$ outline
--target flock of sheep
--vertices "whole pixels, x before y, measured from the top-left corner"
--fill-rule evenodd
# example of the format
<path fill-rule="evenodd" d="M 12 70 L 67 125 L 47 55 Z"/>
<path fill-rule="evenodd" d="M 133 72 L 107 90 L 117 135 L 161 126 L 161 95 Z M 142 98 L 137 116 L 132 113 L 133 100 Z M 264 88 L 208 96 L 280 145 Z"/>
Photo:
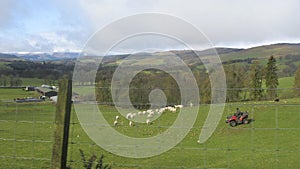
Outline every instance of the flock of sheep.
<path fill-rule="evenodd" d="M 173 107 L 169 106 L 162 108 L 153 110 L 151 109 L 143 111 L 140 111 L 136 113 L 128 113 L 125 118 L 129 120 L 129 125 L 131 128 L 134 124 L 133 121 L 130 120 L 134 119 L 137 116 L 146 116 L 146 124 L 149 125 L 151 124 L 151 120 L 149 120 L 155 116 L 155 114 L 160 115 L 165 111 L 176 112 L 178 108 L 179 109 L 183 108 L 183 106 L 181 105 L 176 105 Z M 113 124 L 114 126 L 118 126 L 120 117 L 117 115 L 116 117 L 115 115 L 115 120 Z"/>

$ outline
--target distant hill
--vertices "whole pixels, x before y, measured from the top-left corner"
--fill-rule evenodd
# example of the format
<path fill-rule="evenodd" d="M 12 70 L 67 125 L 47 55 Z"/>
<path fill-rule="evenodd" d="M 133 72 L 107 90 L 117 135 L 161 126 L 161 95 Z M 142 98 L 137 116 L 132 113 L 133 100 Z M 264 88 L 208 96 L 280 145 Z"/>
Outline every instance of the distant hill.
<path fill-rule="evenodd" d="M 0 53 L 0 61 L 10 61 L 19 60 L 23 60 L 21 58 L 17 56 L 12 54 L 8 54 Z"/>
<path fill-rule="evenodd" d="M 162 56 L 167 55 L 171 52 L 181 58 L 184 62 L 190 66 L 196 66 L 200 65 L 213 54 L 215 54 L 216 50 L 223 64 L 231 64 L 246 65 L 250 65 L 253 60 L 258 60 L 264 66 L 267 62 L 269 57 L 273 56 L 277 59 L 278 73 L 280 77 L 292 76 L 300 63 L 300 44 L 296 44 L 280 43 L 281 44 L 276 44 L 260 46 L 247 49 L 223 48 L 208 49 L 202 51 L 180 50 L 174 50 L 163 52 L 157 52 L 153 54 Z M 105 64 L 110 65 L 117 65 L 119 59 L 122 60 L 125 55 L 116 55 L 114 56 L 110 56 L 105 59 Z M 142 53 L 138 54 L 134 54 L 144 58 L 145 56 L 145 61 L 150 62 L 149 58 L 146 59 L 150 54 L 145 55 Z M 198 56 L 204 59 L 200 61 Z"/>
<path fill-rule="evenodd" d="M 242 58 L 254 58 L 258 59 L 267 58 L 272 55 L 276 58 L 284 57 L 288 55 L 300 55 L 300 44 L 296 44 L 280 43 L 281 44 L 276 44 L 270 45 L 260 46 L 247 49 L 241 50 L 237 52 L 232 52 L 220 54 L 221 59 L 225 61 L 226 60 L 232 60 Z"/>
<path fill-rule="evenodd" d="M 255 47 L 246 49 L 233 48 L 219 47 L 215 48 L 219 55 L 222 61 L 241 59 L 253 58 L 258 59 L 267 58 L 272 55 L 276 58 L 284 57 L 288 55 L 300 55 L 300 44 L 278 43 L 280 44 L 276 44 L 260 46 Z M 0 58 L 13 59 L 19 59 L 21 58 L 26 60 L 35 61 L 63 60 L 74 59 L 78 57 L 80 53 L 72 52 L 61 52 L 47 53 L 37 52 L 29 53 L 31 52 L 25 53 L 19 53 L 15 53 L 7 54 L 0 53 Z M 199 55 L 204 56 L 210 56 L 212 49 L 208 49 L 201 51 L 179 50 L 172 50 L 167 52 L 172 52 L 183 58 L 188 57 L 186 58 L 196 57 L 195 52 Z M 124 58 L 124 56 L 128 56 L 128 54 L 123 55 L 111 55 L 109 61 L 115 61 L 119 59 Z M 165 52 L 156 52 L 156 54 L 159 53 L 163 56 Z M 141 55 L 141 53 L 138 54 Z"/>
<path fill-rule="evenodd" d="M 137 63 L 147 62 L 151 62 L 151 54 L 159 55 L 163 58 L 164 55 L 168 55 L 171 52 L 181 58 L 184 62 L 190 66 L 198 67 L 204 62 L 213 54 L 217 51 L 223 64 L 231 64 L 248 65 L 254 60 L 258 60 L 264 66 L 267 62 L 268 58 L 272 55 L 277 59 L 277 63 L 279 71 L 279 74 L 281 77 L 292 76 L 300 63 L 300 44 L 278 43 L 280 44 L 265 45 L 246 49 L 230 48 L 220 47 L 213 49 L 209 49 L 201 51 L 181 50 L 174 50 L 162 52 L 148 53 L 142 53 L 132 54 L 137 56 L 142 59 Z M 36 61 L 48 61 L 46 62 L 55 61 L 58 63 L 64 64 L 71 61 L 73 63 L 80 53 L 72 52 L 68 52 L 62 53 L 56 52 L 58 53 L 22 53 L 0 54 L 0 60 L 5 61 L 21 60 Z M 119 64 L 121 60 L 122 60 L 130 54 L 125 54 L 121 55 L 111 55 L 106 57 L 102 60 L 103 66 L 114 66 Z M 94 62 L 94 56 L 87 56 L 83 62 Z M 200 60 L 198 56 L 205 59 Z M 157 63 L 164 63 L 161 61 Z"/>
<path fill-rule="evenodd" d="M 48 53 L 44 53 L 39 52 L 35 53 L 15 53 L 15 55 L 21 58 L 32 61 L 45 61 L 62 60 L 73 59 L 78 57 L 79 53 L 73 52 L 62 52 Z"/>

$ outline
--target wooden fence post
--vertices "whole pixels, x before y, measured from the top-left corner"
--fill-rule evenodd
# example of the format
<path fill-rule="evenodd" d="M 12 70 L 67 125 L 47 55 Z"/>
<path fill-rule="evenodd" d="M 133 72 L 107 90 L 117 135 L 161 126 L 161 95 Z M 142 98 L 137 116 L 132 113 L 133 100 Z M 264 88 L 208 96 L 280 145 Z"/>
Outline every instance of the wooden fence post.
<path fill-rule="evenodd" d="M 53 145 L 52 154 L 51 169 L 65 169 L 66 167 L 67 160 L 68 142 L 69 128 L 70 118 L 71 107 L 72 101 L 71 99 L 72 95 L 72 82 L 73 81 L 64 79 L 60 81 L 59 85 L 58 98 L 56 107 L 56 111 L 54 127 L 54 141 Z"/>

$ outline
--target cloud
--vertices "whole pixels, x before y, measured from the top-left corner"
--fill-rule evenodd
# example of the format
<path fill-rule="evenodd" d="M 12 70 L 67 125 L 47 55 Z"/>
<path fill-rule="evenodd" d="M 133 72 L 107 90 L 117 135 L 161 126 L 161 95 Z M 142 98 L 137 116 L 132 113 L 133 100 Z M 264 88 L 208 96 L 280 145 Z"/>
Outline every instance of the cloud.
<path fill-rule="evenodd" d="M 181 18 L 194 25 L 206 35 L 211 40 L 213 44 L 219 46 L 244 47 L 275 42 L 300 42 L 300 24 L 298 8 L 300 5 L 300 1 L 296 0 L 288 0 L 284 1 L 280 0 L 265 1 L 257 0 L 234 0 L 230 1 L 224 0 L 217 0 L 213 1 L 209 0 L 147 0 L 141 1 L 121 0 L 58 0 L 41 2 L 37 1 L 26 1 L 4 0 L 0 2 L 0 26 L 1 30 L 0 35 L 0 51 L 7 51 L 41 50 L 45 50 L 69 48 L 82 48 L 88 39 L 96 32 L 111 23 L 121 18 L 132 15 L 147 12 L 162 13 L 167 14 Z M 46 32 L 53 35 L 41 35 Z M 51 39 L 51 40 L 45 38 L 57 38 L 57 40 Z M 170 31 L 177 28 L 168 28 Z M 190 37 L 191 42 L 195 37 Z M 159 46 L 164 49 L 164 44 Z M 119 28 L 119 32 L 120 30 L 129 28 Z"/>
<path fill-rule="evenodd" d="M 80 46 L 76 42 L 75 40 L 69 39 L 63 34 L 59 34 L 52 32 L 48 33 L 48 32 L 46 33 L 41 33 L 40 36 L 42 38 L 47 42 L 49 42 L 44 46 L 52 46 L 52 51 L 57 52 L 62 52 L 68 50 L 68 51 L 73 50 L 80 50 Z"/>
<path fill-rule="evenodd" d="M 122 17 L 142 12 L 155 12 L 169 14 L 182 18 L 194 25 L 209 37 L 214 44 L 254 44 L 264 42 L 270 42 L 291 39 L 300 39 L 300 31 L 298 29 L 300 25 L 298 8 L 300 5 L 300 1 L 294 0 L 289 0 L 285 1 L 277 0 L 270 1 L 250 0 L 241 1 L 237 0 L 230 1 L 222 0 L 213 1 L 207 0 L 200 1 L 192 0 L 188 1 L 184 0 L 143 1 L 143 3 L 131 3 L 133 2 L 128 0 L 114 1 L 85 1 L 81 0 L 80 2 L 82 9 L 86 14 L 96 29 L 101 28 L 111 22 Z"/>
<path fill-rule="evenodd" d="M 6 26 L 10 21 L 12 17 L 12 13 L 14 8 L 15 0 L 1 0 L 0 3 L 0 27 Z"/>
<path fill-rule="evenodd" d="M 0 20 L 5 27 L 3 26 L 0 33 L 0 52 L 24 51 L 28 51 L 32 52 L 37 51 L 42 51 L 47 52 L 69 50 L 79 50 L 88 37 L 91 31 L 89 29 L 89 24 L 85 23 L 85 17 L 82 13 L 79 8 L 74 8 L 77 6 L 68 1 L 47 1 L 43 2 L 35 1 L 10 1 L 13 3 L 6 3 L 6 1 L 0 1 L 0 5 L 3 4 L 0 9 L 8 9 L 0 11 L 6 15 L 1 15 L 0 18 L 5 18 L 5 20 Z M 5 16 L 11 16 L 8 18 Z"/>
<path fill-rule="evenodd" d="M 21 36 L 17 37 L 6 37 L 5 39 L 5 43 L 1 42 L 0 49 L 1 52 L 24 52 L 22 51 L 29 52 L 50 52 L 48 53 L 55 52 L 67 52 L 80 51 L 81 49 L 80 43 L 73 39 L 66 37 L 67 33 L 62 33 L 60 34 L 56 32 L 40 32 L 42 33 L 30 34 L 25 34 Z M 2 39 L 0 35 L 1 40 L 3 40 L 3 37 Z"/>

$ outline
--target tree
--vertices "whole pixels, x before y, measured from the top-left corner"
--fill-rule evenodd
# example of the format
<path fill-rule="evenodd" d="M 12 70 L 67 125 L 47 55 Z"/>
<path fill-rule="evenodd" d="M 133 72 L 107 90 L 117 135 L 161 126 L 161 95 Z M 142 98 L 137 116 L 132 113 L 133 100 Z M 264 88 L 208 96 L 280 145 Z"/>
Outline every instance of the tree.
<path fill-rule="evenodd" d="M 297 70 L 295 73 L 295 79 L 294 84 L 295 92 L 296 96 L 300 96 L 300 63 Z"/>
<path fill-rule="evenodd" d="M 262 71 L 262 67 L 260 66 L 258 61 L 256 60 L 254 61 L 253 61 L 250 69 L 251 87 L 252 89 L 250 93 L 254 100 L 259 100 L 261 99 L 263 95 L 262 82 L 263 75 Z"/>
<path fill-rule="evenodd" d="M 227 101 L 229 102 L 236 101 L 240 101 L 241 99 L 240 95 L 245 84 L 243 83 L 245 78 L 245 73 L 242 72 L 245 72 L 244 68 L 241 66 L 231 65 L 227 65 L 223 68 L 225 68 L 227 85 Z"/>
<path fill-rule="evenodd" d="M 278 71 L 276 64 L 276 59 L 272 56 L 271 55 L 268 61 L 266 69 L 265 76 L 267 91 L 268 98 L 272 99 L 277 97 L 277 91 L 276 91 L 278 84 L 279 86 L 278 80 L 277 69 Z"/>

